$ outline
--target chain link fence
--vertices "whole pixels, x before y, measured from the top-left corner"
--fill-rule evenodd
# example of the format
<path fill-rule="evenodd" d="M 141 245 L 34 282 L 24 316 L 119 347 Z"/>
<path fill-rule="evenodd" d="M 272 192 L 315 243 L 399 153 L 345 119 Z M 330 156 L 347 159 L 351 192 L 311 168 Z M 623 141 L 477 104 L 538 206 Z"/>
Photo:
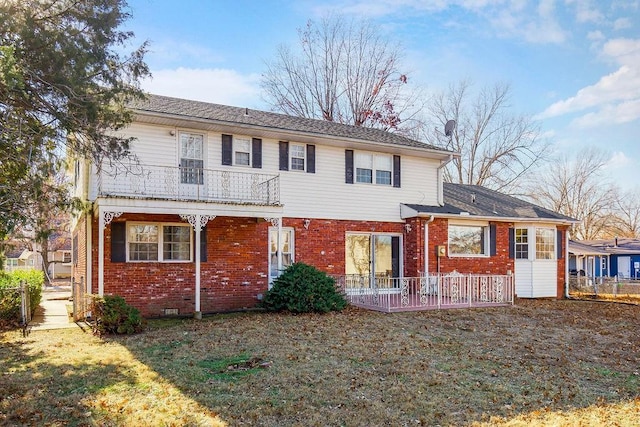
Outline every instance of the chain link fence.
<path fill-rule="evenodd" d="M 630 302 L 640 303 L 640 280 L 636 279 L 612 277 L 603 277 L 571 276 L 569 280 L 569 293 L 571 297 L 583 299 L 597 299 L 616 300 Z"/>

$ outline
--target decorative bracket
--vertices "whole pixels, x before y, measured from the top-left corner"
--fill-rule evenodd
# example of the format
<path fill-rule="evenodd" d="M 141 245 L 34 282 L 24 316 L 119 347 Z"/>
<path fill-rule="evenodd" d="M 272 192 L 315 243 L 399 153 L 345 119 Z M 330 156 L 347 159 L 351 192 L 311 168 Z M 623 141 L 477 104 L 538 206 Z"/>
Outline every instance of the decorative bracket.
<path fill-rule="evenodd" d="M 265 220 L 270 222 L 273 227 L 277 227 L 279 224 L 281 220 L 282 219 L 277 217 L 275 218 L 265 218 Z"/>
<path fill-rule="evenodd" d="M 202 230 L 210 220 L 212 220 L 217 216 L 213 215 L 200 215 L 184 214 L 180 214 L 180 217 L 188 222 L 194 229 L 194 230 L 198 232 Z M 199 216 L 199 222 L 197 221 Z"/>
<path fill-rule="evenodd" d="M 121 216 L 123 212 L 112 212 L 106 211 L 108 212 L 103 212 L 104 218 L 104 224 L 105 226 L 110 224 L 114 218 Z"/>

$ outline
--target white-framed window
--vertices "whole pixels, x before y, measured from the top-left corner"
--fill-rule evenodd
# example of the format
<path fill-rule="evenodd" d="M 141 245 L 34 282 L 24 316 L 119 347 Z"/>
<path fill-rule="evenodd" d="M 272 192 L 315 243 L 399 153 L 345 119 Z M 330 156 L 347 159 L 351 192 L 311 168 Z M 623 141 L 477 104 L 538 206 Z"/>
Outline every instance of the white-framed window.
<path fill-rule="evenodd" d="M 291 143 L 289 148 L 290 152 L 290 170 L 305 171 L 306 169 L 306 145 L 298 144 Z"/>
<path fill-rule="evenodd" d="M 452 256 L 488 256 L 489 229 L 488 225 L 462 224 L 449 224 L 448 229 L 448 253 Z"/>
<path fill-rule="evenodd" d="M 269 227 L 269 278 L 270 282 L 279 276 L 281 272 L 294 262 L 294 229 L 289 227 L 282 227 L 280 238 L 280 250 L 282 253 L 282 271 L 278 267 L 278 227 Z"/>
<path fill-rule="evenodd" d="M 601 269 L 602 271 L 606 271 L 607 269 L 607 258 L 603 256 L 601 258 Z"/>
<path fill-rule="evenodd" d="M 514 251 L 516 259 L 529 259 L 529 249 L 528 228 L 516 228 L 515 231 L 515 251 Z"/>
<path fill-rule="evenodd" d="M 355 171 L 355 181 L 358 183 L 374 183 L 380 185 L 392 185 L 392 168 L 393 161 L 391 155 L 356 152 L 354 161 Z"/>
<path fill-rule="evenodd" d="M 546 228 L 536 228 L 536 259 L 540 260 L 543 259 L 555 259 L 555 230 Z"/>
<path fill-rule="evenodd" d="M 203 185 L 204 149 L 204 136 L 201 134 L 182 132 L 180 134 L 180 160 L 179 158 L 181 184 L 196 184 Z"/>
<path fill-rule="evenodd" d="M 233 159 L 234 165 L 243 166 L 251 166 L 251 141 L 246 138 L 234 138 L 233 143 Z"/>
<path fill-rule="evenodd" d="M 70 251 L 66 251 L 62 253 L 63 257 L 63 263 L 71 263 L 72 258 L 71 253 Z"/>
<path fill-rule="evenodd" d="M 193 246 L 192 237 L 191 226 L 183 224 L 141 223 L 131 223 L 127 222 L 127 261 L 134 262 L 188 262 L 192 261 Z"/>

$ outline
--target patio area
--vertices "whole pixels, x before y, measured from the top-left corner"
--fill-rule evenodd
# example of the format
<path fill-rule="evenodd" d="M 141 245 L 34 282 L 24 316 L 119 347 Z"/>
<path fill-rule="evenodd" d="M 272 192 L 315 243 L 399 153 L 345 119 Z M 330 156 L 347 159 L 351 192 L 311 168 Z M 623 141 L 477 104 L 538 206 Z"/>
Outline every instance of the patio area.
<path fill-rule="evenodd" d="M 385 312 L 395 312 L 439 309 L 484 307 L 513 305 L 514 301 L 514 277 L 510 275 L 469 275 L 453 273 L 428 275 L 422 277 L 398 278 L 359 276 L 355 275 L 341 276 L 336 278 L 337 285 L 343 290 L 350 304 L 358 307 Z"/>

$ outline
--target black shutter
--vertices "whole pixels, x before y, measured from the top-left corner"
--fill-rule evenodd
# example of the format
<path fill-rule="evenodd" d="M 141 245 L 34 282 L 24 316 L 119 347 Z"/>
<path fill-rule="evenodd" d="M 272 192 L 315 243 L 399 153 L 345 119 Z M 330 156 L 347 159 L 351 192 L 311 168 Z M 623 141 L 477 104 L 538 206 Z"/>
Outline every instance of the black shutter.
<path fill-rule="evenodd" d="M 509 243 L 508 241 L 509 247 L 509 258 L 514 260 L 515 256 L 515 229 L 513 228 L 509 228 Z"/>
<path fill-rule="evenodd" d="M 563 234 L 561 230 L 557 230 L 557 259 L 562 259 L 563 257 Z"/>
<path fill-rule="evenodd" d="M 126 262 L 126 222 L 111 222 L 111 262 L 116 263 L 122 262 Z"/>
<path fill-rule="evenodd" d="M 232 165 L 233 150 L 232 141 L 232 135 L 228 135 L 222 134 L 222 165 Z"/>
<path fill-rule="evenodd" d="M 345 182 L 348 184 L 354 184 L 354 150 L 345 150 Z"/>
<path fill-rule="evenodd" d="M 279 170 L 287 171 L 288 170 L 289 158 L 288 142 L 280 141 L 279 144 Z"/>
<path fill-rule="evenodd" d="M 398 278 L 401 276 L 400 273 L 400 240 L 399 236 L 392 236 L 392 278 Z"/>
<path fill-rule="evenodd" d="M 207 249 L 206 226 L 202 228 L 200 236 L 200 261 L 202 262 L 206 262 L 207 260 Z"/>
<path fill-rule="evenodd" d="M 400 188 L 401 186 L 401 167 L 400 156 L 394 154 L 393 159 L 393 187 Z"/>
<path fill-rule="evenodd" d="M 307 151 L 307 173 L 315 173 L 315 145 L 311 145 L 309 143 L 306 147 Z"/>
<path fill-rule="evenodd" d="M 495 224 L 490 224 L 489 228 L 490 240 L 490 256 L 495 256 L 497 253 L 497 235 L 496 237 L 497 228 Z"/>
<path fill-rule="evenodd" d="M 256 138 L 252 138 L 252 168 L 262 168 L 262 139 Z"/>

